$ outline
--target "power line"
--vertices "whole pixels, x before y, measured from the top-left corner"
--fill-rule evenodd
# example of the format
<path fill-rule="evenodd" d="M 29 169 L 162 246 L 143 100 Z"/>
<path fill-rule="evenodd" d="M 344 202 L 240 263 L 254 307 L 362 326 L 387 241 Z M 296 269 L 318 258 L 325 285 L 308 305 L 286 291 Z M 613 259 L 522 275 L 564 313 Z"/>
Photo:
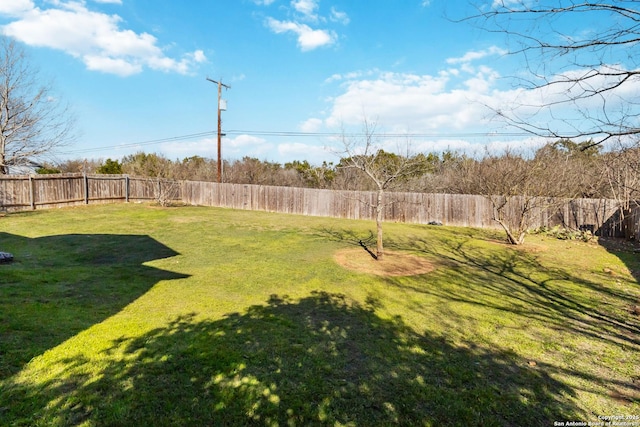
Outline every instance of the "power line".
<path fill-rule="evenodd" d="M 168 142 L 182 141 L 218 135 L 218 131 L 205 131 L 202 132 L 143 141 L 88 148 L 82 148 L 60 152 L 60 154 L 79 154 L 97 152 L 118 149 L 134 148 L 140 146 L 144 146 L 155 145 Z M 514 137 L 531 136 L 531 134 L 526 132 L 463 132 L 461 133 L 382 133 L 376 134 L 377 137 L 386 138 L 475 138 L 498 137 Z M 326 138 L 355 137 L 360 137 L 367 136 L 362 133 L 324 132 L 273 131 L 259 130 L 227 130 L 224 135 L 241 135 L 283 137 L 322 137 Z"/>
<path fill-rule="evenodd" d="M 138 142 L 128 143 L 106 146 L 78 149 L 61 152 L 61 154 L 74 154 L 94 152 L 125 148 L 133 148 L 139 146 L 153 145 L 168 142 L 180 141 L 216 135 L 217 131 L 207 131 L 198 133 L 157 139 Z"/>
<path fill-rule="evenodd" d="M 531 136 L 531 134 L 526 132 L 469 132 L 465 133 L 376 133 L 375 136 L 385 138 L 396 138 L 400 137 L 419 138 L 444 138 L 467 137 L 478 137 Z M 308 132 L 286 131 L 262 131 L 240 130 L 228 130 L 224 134 L 240 135 L 244 134 L 248 135 L 263 136 L 301 137 L 358 137 L 367 136 L 363 133 L 324 132 Z"/>

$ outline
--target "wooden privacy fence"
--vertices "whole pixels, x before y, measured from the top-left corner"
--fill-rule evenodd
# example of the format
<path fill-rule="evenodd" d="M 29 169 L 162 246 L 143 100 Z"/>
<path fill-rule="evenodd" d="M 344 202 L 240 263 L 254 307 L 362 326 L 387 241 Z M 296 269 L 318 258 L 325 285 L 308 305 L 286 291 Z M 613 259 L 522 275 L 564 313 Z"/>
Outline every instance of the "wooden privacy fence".
<path fill-rule="evenodd" d="M 211 206 L 295 214 L 353 219 L 375 219 L 374 206 L 377 202 L 377 193 L 365 191 L 343 191 L 301 188 L 185 181 L 180 182 L 158 179 L 132 177 L 121 175 L 95 175 L 70 174 L 64 175 L 0 176 L 0 208 L 7 210 L 20 210 L 57 207 L 84 204 L 148 201 L 176 201 L 192 205 Z M 499 225 L 493 220 L 494 208 L 488 197 L 473 195 L 413 193 L 395 192 L 386 194 L 385 221 L 393 221 L 423 224 L 438 222 L 447 225 L 494 228 Z M 558 208 L 548 209 L 549 203 L 541 203 L 539 208 L 532 213 L 534 221 L 530 224 L 532 228 L 560 225 L 572 229 L 588 229 L 602 236 L 618 236 L 623 234 L 618 201 L 603 199 L 579 199 L 566 201 Z M 510 200 L 505 213 L 508 217 L 516 221 L 524 198 L 515 197 Z M 640 212 L 633 212 L 634 235 L 640 221 Z"/>
<path fill-rule="evenodd" d="M 252 210 L 354 219 L 375 219 L 374 206 L 377 202 L 377 193 L 369 191 L 343 191 L 237 184 L 225 184 L 186 181 L 182 186 L 182 202 L 192 205 L 213 206 Z M 500 227 L 493 218 L 494 208 L 489 198 L 478 195 L 416 193 L 394 192 L 385 194 L 386 198 L 384 220 L 389 221 L 424 224 L 435 222 L 450 225 L 486 228 Z M 557 204 L 544 201 L 532 213 L 531 228 L 560 226 L 572 229 L 586 229 L 603 236 L 622 236 L 622 223 L 618 218 L 619 204 L 616 200 L 600 199 L 566 200 L 558 209 Z M 513 220 L 517 219 L 524 197 L 512 197 L 505 214 Z M 551 205 L 557 208 L 544 208 Z"/>
<path fill-rule="evenodd" d="M 102 175 L 62 174 L 56 175 L 5 176 L 0 178 L 0 207 L 6 210 L 17 210 L 58 207 L 85 204 L 157 200 L 164 196 L 174 199 L 179 199 L 179 185 L 173 181 L 131 177 L 124 175 Z"/>

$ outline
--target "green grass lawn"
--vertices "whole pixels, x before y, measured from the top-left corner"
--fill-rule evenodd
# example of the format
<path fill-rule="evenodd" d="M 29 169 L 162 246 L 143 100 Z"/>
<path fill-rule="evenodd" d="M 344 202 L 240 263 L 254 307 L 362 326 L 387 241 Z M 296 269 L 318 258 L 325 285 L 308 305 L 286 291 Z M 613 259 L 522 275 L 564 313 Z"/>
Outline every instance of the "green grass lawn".
<path fill-rule="evenodd" d="M 499 232 L 459 228 L 386 223 L 386 248 L 411 253 L 433 262 L 434 270 L 422 275 L 386 277 L 346 270 L 333 259 L 337 251 L 357 245 L 358 236 L 368 237 L 375 223 L 196 207 L 162 208 L 145 205 L 109 205 L 11 214 L 0 218 L 0 250 L 15 254 L 14 263 L 0 265 L 0 425 L 38 426 L 101 425 L 171 426 L 180 425 L 353 426 L 416 425 L 545 426 L 568 421 L 598 422 L 598 416 L 640 416 L 640 288 L 633 274 L 640 274 L 639 256 L 626 248 L 530 236 L 523 248 L 506 246 Z"/>

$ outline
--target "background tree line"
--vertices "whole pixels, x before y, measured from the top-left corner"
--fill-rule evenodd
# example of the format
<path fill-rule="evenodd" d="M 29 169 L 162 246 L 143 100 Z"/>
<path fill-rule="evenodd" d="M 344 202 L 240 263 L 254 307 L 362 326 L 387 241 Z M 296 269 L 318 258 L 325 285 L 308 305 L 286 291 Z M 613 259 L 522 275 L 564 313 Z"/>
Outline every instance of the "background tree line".
<path fill-rule="evenodd" d="M 412 169 L 396 180 L 391 191 L 491 195 L 527 195 L 568 198 L 609 198 L 632 203 L 640 198 L 640 148 L 633 147 L 604 151 L 600 145 L 592 145 L 590 141 L 578 143 L 564 139 L 543 146 L 532 152 L 506 150 L 499 154 L 487 152 L 472 156 L 456 151 L 403 156 L 379 150 L 371 155 L 371 160 L 386 168 L 411 161 Z M 284 186 L 342 190 L 377 191 L 377 186 L 363 170 L 352 167 L 352 157 L 343 157 L 336 163 L 311 164 L 305 160 L 282 164 L 245 156 L 241 159 L 224 162 L 223 181 L 229 183 Z M 180 180 L 217 181 L 216 160 L 197 156 L 173 160 L 162 155 L 139 152 L 119 159 L 70 160 L 47 164 L 36 171 L 40 173 L 71 173 L 76 172 L 118 174 Z"/>
<path fill-rule="evenodd" d="M 320 165 L 313 165 L 306 161 L 295 161 L 283 164 L 246 157 L 238 160 L 225 162 L 224 179 L 228 183 L 300 187 L 341 190 L 358 190 L 378 192 L 377 204 L 368 197 L 363 201 L 380 214 L 387 205 L 396 203 L 397 197 L 385 194 L 395 191 L 481 195 L 490 200 L 493 206 L 493 218 L 504 230 L 510 243 L 521 244 L 531 227 L 541 215 L 553 215 L 566 205 L 567 199 L 586 198 L 604 198 L 618 200 L 620 219 L 631 218 L 632 209 L 640 198 L 640 149 L 635 146 L 604 152 L 599 145 L 594 145 L 589 141 L 578 143 L 568 140 L 559 140 L 527 153 L 506 150 L 498 154 L 487 151 L 475 156 L 453 151 L 404 156 L 378 149 L 362 152 L 347 152 L 336 164 L 324 162 Z M 216 160 L 195 156 L 173 161 L 159 154 L 136 153 L 117 160 L 71 160 L 40 168 L 39 173 L 80 172 L 110 174 L 124 174 L 162 179 L 209 181 L 217 181 L 217 164 Z M 378 241 L 375 255 L 378 260 L 382 258 L 382 215 L 378 215 Z M 635 229 L 630 220 L 628 229 L 632 234 Z"/>

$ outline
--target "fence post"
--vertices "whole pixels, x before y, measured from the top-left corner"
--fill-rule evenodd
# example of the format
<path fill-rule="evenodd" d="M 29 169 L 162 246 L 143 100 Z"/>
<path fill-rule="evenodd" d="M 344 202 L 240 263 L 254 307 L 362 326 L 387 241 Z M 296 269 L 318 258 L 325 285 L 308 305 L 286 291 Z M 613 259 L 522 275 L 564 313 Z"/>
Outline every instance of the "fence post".
<path fill-rule="evenodd" d="M 29 175 L 29 185 L 30 203 L 31 209 L 34 210 L 36 209 L 35 198 L 35 191 L 34 184 L 35 186 L 34 180 L 32 175 Z"/>
<path fill-rule="evenodd" d="M 130 180 L 128 175 L 125 175 L 125 199 L 127 204 L 129 202 L 130 192 Z"/>
<path fill-rule="evenodd" d="M 84 202 L 85 204 L 89 204 L 89 192 L 88 177 L 86 173 L 83 173 L 83 178 Z"/>

